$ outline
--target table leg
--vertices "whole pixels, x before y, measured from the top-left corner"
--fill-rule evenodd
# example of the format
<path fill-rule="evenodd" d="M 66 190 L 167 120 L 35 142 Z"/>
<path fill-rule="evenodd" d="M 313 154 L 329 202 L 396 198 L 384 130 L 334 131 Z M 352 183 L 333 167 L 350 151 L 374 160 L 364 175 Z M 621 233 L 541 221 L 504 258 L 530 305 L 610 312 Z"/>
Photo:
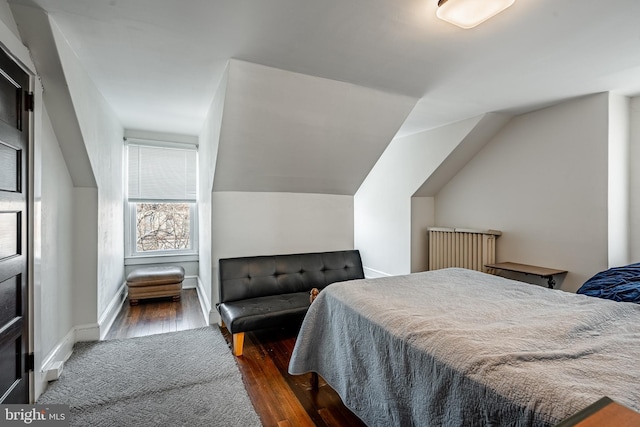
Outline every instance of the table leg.
<path fill-rule="evenodd" d="M 556 283 L 553 277 L 554 276 L 548 276 L 548 288 L 553 289 Z"/>

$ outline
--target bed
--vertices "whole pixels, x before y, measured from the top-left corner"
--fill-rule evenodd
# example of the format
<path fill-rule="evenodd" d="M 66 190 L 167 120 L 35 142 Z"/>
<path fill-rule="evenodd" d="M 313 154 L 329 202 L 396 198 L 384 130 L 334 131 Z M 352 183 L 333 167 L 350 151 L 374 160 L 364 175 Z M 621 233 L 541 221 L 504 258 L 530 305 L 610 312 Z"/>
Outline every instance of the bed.
<path fill-rule="evenodd" d="M 341 396 L 344 403 L 369 426 L 552 426 L 605 396 L 636 410 L 640 410 L 640 304 L 613 301 L 548 289 L 474 271 L 454 268 L 401 276 L 344 282 L 328 286 L 312 304 L 303 322 L 289 365 L 291 375 L 316 372 Z"/>

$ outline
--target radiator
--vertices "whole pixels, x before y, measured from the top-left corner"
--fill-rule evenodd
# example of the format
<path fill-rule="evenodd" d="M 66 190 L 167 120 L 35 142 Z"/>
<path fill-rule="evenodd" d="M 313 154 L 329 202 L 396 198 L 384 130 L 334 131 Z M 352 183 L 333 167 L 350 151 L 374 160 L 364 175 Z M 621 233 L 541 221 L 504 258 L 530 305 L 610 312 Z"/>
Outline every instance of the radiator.
<path fill-rule="evenodd" d="M 433 270 L 451 267 L 460 267 L 480 271 L 487 272 L 485 265 L 495 263 L 496 238 L 501 235 L 501 231 L 489 230 L 475 230 L 455 228 L 430 227 L 428 231 L 429 236 L 428 240 L 429 244 L 428 256 L 429 260 L 429 270 Z"/>

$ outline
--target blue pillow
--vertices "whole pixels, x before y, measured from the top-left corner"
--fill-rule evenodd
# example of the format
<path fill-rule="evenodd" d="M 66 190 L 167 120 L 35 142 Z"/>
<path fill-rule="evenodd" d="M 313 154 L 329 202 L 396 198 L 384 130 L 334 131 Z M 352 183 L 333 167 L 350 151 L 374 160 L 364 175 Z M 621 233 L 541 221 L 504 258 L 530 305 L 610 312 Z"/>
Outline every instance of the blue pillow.
<path fill-rule="evenodd" d="M 578 289 L 577 293 L 591 296 L 619 301 L 631 302 L 640 304 L 640 263 L 636 263 L 625 266 L 612 268 L 598 273 L 588 280 Z"/>

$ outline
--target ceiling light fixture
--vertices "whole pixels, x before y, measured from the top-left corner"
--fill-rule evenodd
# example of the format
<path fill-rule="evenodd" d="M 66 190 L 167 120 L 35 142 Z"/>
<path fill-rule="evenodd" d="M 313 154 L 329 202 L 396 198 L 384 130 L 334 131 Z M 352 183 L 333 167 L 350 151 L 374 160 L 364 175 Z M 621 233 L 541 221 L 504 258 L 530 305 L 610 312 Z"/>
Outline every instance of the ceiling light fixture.
<path fill-rule="evenodd" d="M 443 20 L 465 29 L 472 28 L 501 12 L 513 4 L 516 0 L 439 0 L 438 3 L 437 17 Z"/>

